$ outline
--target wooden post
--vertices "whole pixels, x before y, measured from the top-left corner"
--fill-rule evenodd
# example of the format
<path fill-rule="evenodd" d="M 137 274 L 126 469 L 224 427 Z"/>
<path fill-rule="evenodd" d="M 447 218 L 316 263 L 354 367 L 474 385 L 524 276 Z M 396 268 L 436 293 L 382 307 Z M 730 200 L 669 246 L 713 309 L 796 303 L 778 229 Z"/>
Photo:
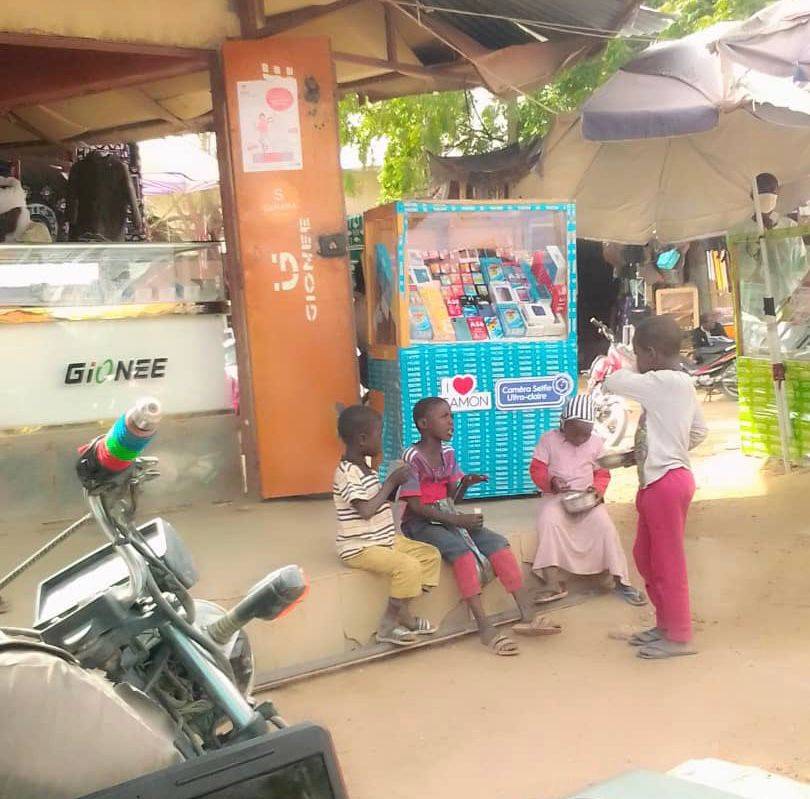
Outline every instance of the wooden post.
<path fill-rule="evenodd" d="M 228 244 L 235 247 L 242 297 L 251 402 L 251 432 L 255 443 L 261 496 L 266 498 L 329 492 L 340 449 L 336 433 L 336 404 L 355 404 L 359 397 L 354 318 L 340 165 L 334 67 L 327 38 L 278 37 L 225 42 L 222 57 L 227 119 L 227 148 L 232 166 L 235 231 Z M 244 384 L 240 362 L 240 386 Z"/>
<path fill-rule="evenodd" d="M 234 187 L 234 173 L 222 61 L 220 55 L 211 55 L 210 80 L 212 94 L 219 174 L 219 182 L 227 249 L 225 263 L 226 277 L 231 305 L 231 316 L 236 345 L 239 391 L 240 445 L 248 494 L 255 498 L 261 497 L 256 437 L 251 365 L 246 317 L 244 283 L 237 219 L 239 214 Z"/>
<path fill-rule="evenodd" d="M 264 0 L 237 0 L 236 7 L 240 25 L 240 30 L 243 37 L 249 38 L 256 37 L 265 24 Z"/>

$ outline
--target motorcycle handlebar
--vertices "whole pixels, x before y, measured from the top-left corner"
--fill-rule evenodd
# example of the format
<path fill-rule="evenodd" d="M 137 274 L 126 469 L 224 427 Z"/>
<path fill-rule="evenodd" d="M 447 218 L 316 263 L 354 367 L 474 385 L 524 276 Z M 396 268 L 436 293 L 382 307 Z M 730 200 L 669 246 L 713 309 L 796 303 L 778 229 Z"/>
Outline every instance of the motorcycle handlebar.
<path fill-rule="evenodd" d="M 82 483 L 86 488 L 93 489 L 105 484 L 110 479 L 130 468 L 152 440 L 161 417 L 161 408 L 159 400 L 149 397 L 143 397 L 131 409 L 120 416 L 105 434 L 80 450 L 81 456 L 77 465 L 77 472 Z"/>
<path fill-rule="evenodd" d="M 111 473 L 118 473 L 130 467 L 152 440 L 161 417 L 161 406 L 157 399 L 146 397 L 141 399 L 128 411 L 120 416 L 96 446 L 96 455 L 99 465 Z"/>
<path fill-rule="evenodd" d="M 253 619 L 257 618 L 269 621 L 275 619 L 289 611 L 301 600 L 308 590 L 307 580 L 301 568 L 296 565 L 289 565 L 272 572 L 250 590 L 243 600 L 207 628 L 208 635 L 217 643 L 223 645 L 240 629 Z"/>
<path fill-rule="evenodd" d="M 130 577 L 129 583 L 119 597 L 123 604 L 130 605 L 143 593 L 146 583 L 146 567 L 141 557 L 130 544 L 120 544 L 115 526 L 109 517 L 103 498 L 99 494 L 99 489 L 113 484 L 113 478 L 130 468 L 152 439 L 161 415 L 160 401 L 147 397 L 141 399 L 128 411 L 120 416 L 104 436 L 99 437 L 82 449 L 76 468 L 80 480 L 87 490 L 87 499 L 92 513 L 107 538 L 111 541 L 126 564 Z"/>
<path fill-rule="evenodd" d="M 594 317 L 589 320 L 597 329 L 609 342 L 614 343 L 614 338 L 613 333 L 607 325 Z"/>

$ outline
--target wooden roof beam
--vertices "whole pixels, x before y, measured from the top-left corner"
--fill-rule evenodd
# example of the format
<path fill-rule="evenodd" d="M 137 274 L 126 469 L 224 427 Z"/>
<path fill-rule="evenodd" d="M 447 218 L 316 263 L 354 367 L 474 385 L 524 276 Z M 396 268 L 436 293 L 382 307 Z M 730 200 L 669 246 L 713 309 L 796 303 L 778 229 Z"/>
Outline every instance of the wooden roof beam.
<path fill-rule="evenodd" d="M 136 140 L 167 136 L 184 129 L 199 132 L 211 130 L 213 126 L 213 116 L 210 111 L 202 115 L 186 120 L 182 127 L 162 119 L 145 120 L 116 127 L 95 130 L 67 138 L 61 142 L 51 138 L 39 141 L 0 142 L 0 153 L 48 153 L 56 149 L 64 152 L 66 147 L 72 153 L 73 146 Z"/>
<path fill-rule="evenodd" d="M 419 65 L 407 64 L 396 62 L 344 52 L 336 51 L 332 54 L 335 61 L 379 68 L 389 72 L 393 72 L 412 77 L 423 78 L 427 80 L 431 80 L 436 77 L 435 72 L 429 68 Z"/>
<path fill-rule="evenodd" d="M 397 62 L 397 36 L 398 34 L 394 12 L 390 5 L 383 5 L 385 26 L 387 59 L 390 62 Z"/>
<path fill-rule="evenodd" d="M 169 122 L 177 125 L 190 132 L 194 132 L 187 124 L 186 120 L 176 115 L 163 105 L 162 103 L 148 95 L 144 89 L 140 89 L 139 92 L 142 96 L 151 106 L 157 115 Z"/>
<path fill-rule="evenodd" d="M 72 160 L 74 147 L 56 138 L 34 126 L 29 123 L 17 114 L 11 111 L 7 111 L 3 114 L 12 124 L 39 138 L 44 142 L 51 145 L 56 148 L 61 152 L 66 153 Z"/>
<path fill-rule="evenodd" d="M 487 54 L 491 51 L 466 34 L 441 20 L 434 14 L 428 13 L 427 8 L 420 14 L 413 13 L 395 0 L 381 0 L 382 3 L 394 9 L 429 32 L 437 39 L 463 57 L 471 61 Z"/>
<path fill-rule="evenodd" d="M 267 16 L 263 24 L 257 31 L 255 36 L 260 37 L 277 35 L 298 27 L 306 23 L 347 8 L 361 1 L 359 0 L 337 0 L 327 5 L 315 5 Z"/>
<path fill-rule="evenodd" d="M 239 22 L 241 35 L 246 38 L 254 38 L 260 35 L 259 32 L 265 22 L 265 17 L 264 0 L 237 0 L 236 5 L 236 9 Z"/>
<path fill-rule="evenodd" d="M 0 111 L 10 108 L 45 104 L 112 90 L 133 87 L 208 70 L 208 63 L 204 60 L 199 61 L 185 61 L 178 63 L 167 63 L 165 67 L 117 76 L 98 76 L 76 84 L 30 92 L 20 91 L 13 99 L 13 103 L 5 106 L 0 102 Z"/>
<path fill-rule="evenodd" d="M 364 94 L 367 89 L 372 89 L 403 77 L 403 73 L 395 71 L 389 71 L 382 74 L 341 83 L 337 87 L 340 95 L 344 96 L 351 93 Z M 436 90 L 442 90 L 442 78 L 449 78 L 455 88 L 462 82 L 471 88 L 481 85 L 479 81 L 467 80 L 458 76 L 449 76 L 445 74 L 444 66 L 440 68 L 430 68 L 430 78 L 420 75 L 418 79 L 432 80 L 436 82 Z"/>

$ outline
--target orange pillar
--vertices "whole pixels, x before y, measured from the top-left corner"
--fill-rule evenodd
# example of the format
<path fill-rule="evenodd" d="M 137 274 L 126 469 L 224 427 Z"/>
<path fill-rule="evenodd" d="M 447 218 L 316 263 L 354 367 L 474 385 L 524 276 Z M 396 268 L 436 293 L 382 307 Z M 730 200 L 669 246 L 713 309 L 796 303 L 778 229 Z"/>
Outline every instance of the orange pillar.
<path fill-rule="evenodd" d="M 359 396 L 351 284 L 347 254 L 329 257 L 345 248 L 345 214 L 339 156 L 334 70 L 328 38 L 271 38 L 225 42 L 221 55 L 232 177 L 236 270 L 246 343 L 241 354 L 248 359 L 247 378 L 250 382 L 248 410 L 262 498 L 328 492 L 340 449 L 335 430 L 337 403 L 354 404 Z"/>

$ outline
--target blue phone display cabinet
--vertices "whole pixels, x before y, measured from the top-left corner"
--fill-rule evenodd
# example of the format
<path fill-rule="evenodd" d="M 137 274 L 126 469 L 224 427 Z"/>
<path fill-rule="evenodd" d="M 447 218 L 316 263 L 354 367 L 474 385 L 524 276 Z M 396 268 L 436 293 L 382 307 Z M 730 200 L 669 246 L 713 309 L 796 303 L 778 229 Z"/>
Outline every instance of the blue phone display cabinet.
<path fill-rule="evenodd" d="M 522 201 L 489 202 L 459 201 L 455 202 L 399 202 L 368 211 L 364 216 L 364 273 L 367 296 L 371 404 L 383 413 L 383 469 L 419 438 L 411 416 L 413 405 L 424 396 L 441 396 L 449 402 L 455 414 L 455 449 L 463 470 L 488 474 L 490 481 L 472 489 L 469 496 L 507 496 L 534 492 L 528 469 L 532 451 L 541 434 L 557 425 L 563 403 L 577 388 L 575 208 L 572 204 Z"/>

